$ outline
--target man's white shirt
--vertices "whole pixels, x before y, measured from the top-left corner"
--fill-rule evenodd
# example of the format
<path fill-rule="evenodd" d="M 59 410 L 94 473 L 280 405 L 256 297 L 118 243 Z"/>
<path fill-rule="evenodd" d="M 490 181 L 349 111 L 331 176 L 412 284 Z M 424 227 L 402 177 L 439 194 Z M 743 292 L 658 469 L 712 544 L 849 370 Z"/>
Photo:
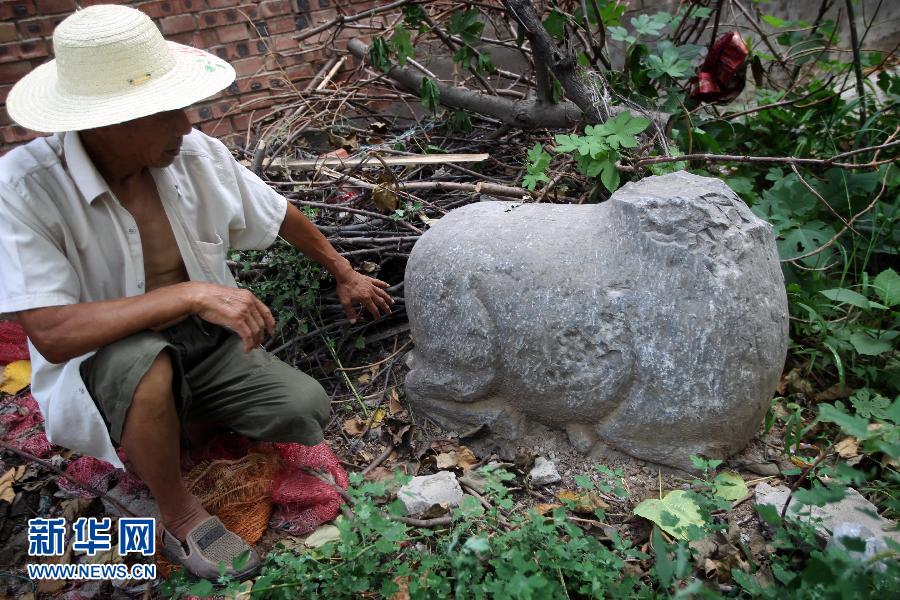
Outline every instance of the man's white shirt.
<path fill-rule="evenodd" d="M 77 132 L 67 132 L 39 138 L 0 157 L 0 318 L 22 310 L 136 296 L 145 292 L 144 259 L 139 231 L 131 214 L 118 202 L 86 153 Z M 171 166 L 151 171 L 190 280 L 235 286 L 226 262 L 227 249 L 263 249 L 273 244 L 286 214 L 287 200 L 234 160 L 227 148 L 218 141 L 195 130 L 183 138 L 182 151 Z M 79 367 L 93 352 L 57 365 L 49 362 L 29 343 L 32 365 L 32 392 L 44 416 L 49 441 L 122 467 L 100 414 L 81 379 Z"/>

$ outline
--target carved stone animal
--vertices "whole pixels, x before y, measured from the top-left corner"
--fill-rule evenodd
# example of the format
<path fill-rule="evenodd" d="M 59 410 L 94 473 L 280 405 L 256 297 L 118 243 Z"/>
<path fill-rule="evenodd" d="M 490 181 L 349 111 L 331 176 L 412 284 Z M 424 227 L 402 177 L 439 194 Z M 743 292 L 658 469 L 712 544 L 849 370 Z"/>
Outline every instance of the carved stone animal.
<path fill-rule="evenodd" d="M 406 303 L 415 347 L 407 359 L 406 391 L 413 407 L 453 430 L 487 423 L 496 436 L 519 439 L 532 421 L 567 431 L 572 444 L 585 453 L 608 447 L 645 460 L 688 468 L 691 454 L 721 459 L 743 448 L 758 430 L 784 365 L 788 338 L 787 298 L 771 225 L 755 216 L 732 190 L 720 180 L 680 172 L 626 184 L 601 205 L 566 205 L 481 202 L 451 211 L 426 232 L 413 248 L 406 271 Z"/>

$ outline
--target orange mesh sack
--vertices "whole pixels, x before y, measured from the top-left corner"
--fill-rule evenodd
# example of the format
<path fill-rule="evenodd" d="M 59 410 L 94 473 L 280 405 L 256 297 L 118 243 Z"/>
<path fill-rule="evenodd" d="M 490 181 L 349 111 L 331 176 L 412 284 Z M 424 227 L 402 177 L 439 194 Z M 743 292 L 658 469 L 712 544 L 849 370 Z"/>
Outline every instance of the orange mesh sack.
<path fill-rule="evenodd" d="M 196 496 L 210 513 L 218 516 L 226 527 L 250 544 L 257 542 L 265 532 L 272 510 L 270 491 L 278 466 L 277 456 L 270 452 L 252 451 L 238 460 L 214 460 L 197 464 L 185 477 L 186 488 Z"/>

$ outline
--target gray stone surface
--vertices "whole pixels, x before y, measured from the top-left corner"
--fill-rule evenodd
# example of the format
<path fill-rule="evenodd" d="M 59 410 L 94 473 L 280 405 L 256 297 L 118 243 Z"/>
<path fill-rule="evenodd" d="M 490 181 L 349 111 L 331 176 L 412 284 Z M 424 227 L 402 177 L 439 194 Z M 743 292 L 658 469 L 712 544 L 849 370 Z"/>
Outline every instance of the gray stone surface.
<path fill-rule="evenodd" d="M 680 172 L 627 184 L 602 205 L 565 205 L 482 202 L 457 209 L 444 216 L 416 243 L 408 263 L 405 282 L 406 302 L 415 348 L 408 356 L 407 394 L 414 406 L 450 429 L 461 430 L 484 422 L 496 436 L 519 439 L 533 420 L 566 431 L 574 445 L 583 451 L 605 446 L 657 463 L 689 468 L 691 454 L 721 458 L 739 450 L 756 434 L 782 369 L 787 347 L 787 302 L 771 226 L 760 219 L 721 181 Z"/>
<path fill-rule="evenodd" d="M 881 547 L 885 545 L 884 539 L 889 537 L 900 545 L 900 532 L 896 523 L 878 515 L 877 508 L 854 489 L 850 488 L 846 496 L 838 502 L 827 504 L 821 507 L 802 505 L 793 496 L 787 513 L 814 524 L 818 536 L 825 541 L 831 541 L 833 533 L 840 537 L 854 536 L 853 531 L 859 532 L 868 546 Z M 756 486 L 755 493 L 756 503 L 774 506 L 780 512 L 783 508 L 790 492 L 789 488 L 783 485 L 773 486 L 763 482 Z"/>
<path fill-rule="evenodd" d="M 463 497 L 463 492 L 454 473 L 447 471 L 441 471 L 433 475 L 413 477 L 411 481 L 398 490 L 397 497 L 402 501 L 410 515 L 414 515 L 424 512 L 432 506 L 438 504 L 447 507 L 454 507 L 459 505 Z"/>
<path fill-rule="evenodd" d="M 561 481 L 561 477 L 554 463 L 541 456 L 536 458 L 533 466 L 529 472 L 528 479 L 533 486 L 544 486 Z"/>

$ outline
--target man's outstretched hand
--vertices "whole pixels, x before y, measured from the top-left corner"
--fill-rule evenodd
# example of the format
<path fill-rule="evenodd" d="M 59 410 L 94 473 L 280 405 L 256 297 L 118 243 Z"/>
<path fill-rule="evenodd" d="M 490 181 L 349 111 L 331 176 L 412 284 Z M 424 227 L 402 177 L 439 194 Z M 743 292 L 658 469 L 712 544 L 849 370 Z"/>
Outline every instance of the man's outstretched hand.
<path fill-rule="evenodd" d="M 337 278 L 337 295 L 346 314 L 351 323 L 355 323 L 357 319 L 357 313 L 353 305 L 359 303 L 376 319 L 391 312 L 390 306 L 394 303 L 393 298 L 384 290 L 390 286 L 386 282 L 358 273 L 350 268 Z"/>

